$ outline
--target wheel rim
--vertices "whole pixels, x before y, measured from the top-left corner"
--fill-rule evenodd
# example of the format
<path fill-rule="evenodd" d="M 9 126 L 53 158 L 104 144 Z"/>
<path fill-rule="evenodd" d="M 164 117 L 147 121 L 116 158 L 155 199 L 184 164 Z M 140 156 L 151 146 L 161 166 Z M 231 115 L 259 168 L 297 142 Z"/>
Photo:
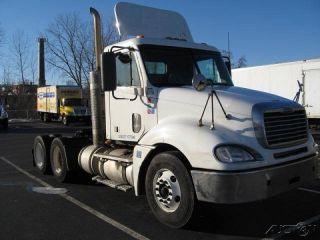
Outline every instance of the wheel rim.
<path fill-rule="evenodd" d="M 153 189 L 154 197 L 159 207 L 166 212 L 172 212 L 176 211 L 180 204 L 181 200 L 181 191 L 179 182 L 177 178 L 172 171 L 171 171 L 167 169 L 162 169 L 158 170 L 154 177 L 153 184 Z"/>
<path fill-rule="evenodd" d="M 57 176 L 60 176 L 62 173 L 62 169 L 63 163 L 62 163 L 63 161 L 61 152 L 59 148 L 60 147 L 55 147 L 53 151 L 53 159 L 54 171 Z"/>
<path fill-rule="evenodd" d="M 35 150 L 35 163 L 38 168 L 41 169 L 44 167 L 44 149 L 42 145 L 38 142 L 36 145 Z"/>

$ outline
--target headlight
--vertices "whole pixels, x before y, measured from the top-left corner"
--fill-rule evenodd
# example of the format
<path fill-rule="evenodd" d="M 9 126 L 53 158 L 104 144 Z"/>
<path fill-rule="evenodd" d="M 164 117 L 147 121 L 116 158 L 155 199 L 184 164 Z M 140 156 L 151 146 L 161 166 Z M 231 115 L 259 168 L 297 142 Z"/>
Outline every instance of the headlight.
<path fill-rule="evenodd" d="M 218 146 L 215 150 L 215 154 L 219 161 L 226 163 L 231 163 L 244 162 L 255 161 L 257 160 L 250 152 L 243 148 L 239 146 L 231 145 L 221 145 L 223 146 Z"/>

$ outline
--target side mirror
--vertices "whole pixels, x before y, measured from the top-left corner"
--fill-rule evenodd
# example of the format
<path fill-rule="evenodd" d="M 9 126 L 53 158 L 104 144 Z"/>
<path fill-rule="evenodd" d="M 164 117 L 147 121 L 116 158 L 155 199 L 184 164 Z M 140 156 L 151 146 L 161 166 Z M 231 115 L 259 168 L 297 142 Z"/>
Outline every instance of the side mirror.
<path fill-rule="evenodd" d="M 125 64 L 130 63 L 132 60 L 131 56 L 129 54 L 125 53 L 119 53 L 118 56 L 120 61 Z"/>
<path fill-rule="evenodd" d="M 229 57 L 228 56 L 224 56 L 222 57 L 224 62 L 225 63 L 231 77 L 232 72 L 231 71 L 231 62 Z"/>
<path fill-rule="evenodd" d="M 198 74 L 194 76 L 192 80 L 192 84 L 194 88 L 198 91 L 201 91 L 205 89 L 207 85 L 207 80 L 202 74 Z"/>
<path fill-rule="evenodd" d="M 114 53 L 112 52 L 103 52 L 101 56 L 102 67 L 101 71 L 102 87 L 103 91 L 112 91 L 116 90 L 117 85 L 116 72 L 116 57 Z"/>

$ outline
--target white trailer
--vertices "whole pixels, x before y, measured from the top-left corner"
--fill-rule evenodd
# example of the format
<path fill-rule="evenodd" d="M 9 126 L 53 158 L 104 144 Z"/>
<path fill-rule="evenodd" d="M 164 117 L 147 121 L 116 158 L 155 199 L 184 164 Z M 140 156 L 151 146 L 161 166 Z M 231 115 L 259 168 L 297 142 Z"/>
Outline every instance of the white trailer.
<path fill-rule="evenodd" d="M 299 103 L 305 107 L 308 119 L 320 121 L 320 59 L 309 59 L 311 60 L 306 60 L 291 62 L 242 68 L 232 70 L 232 78 L 235 85 L 236 86 L 252 89 L 266 92 L 281 96 L 285 98 L 293 100 L 299 90 L 298 80 L 302 85 Z"/>
<path fill-rule="evenodd" d="M 254 201 L 276 195 L 307 183 L 315 178 L 315 166 L 317 154 L 313 139 L 307 127 L 307 120 L 304 108 L 298 103 L 270 94 L 233 86 L 228 69 L 218 49 L 212 46 L 194 42 L 185 20 L 181 15 L 175 12 L 151 8 L 128 3 L 117 3 L 115 10 L 119 33 L 129 39 L 102 48 L 100 18 L 96 9 L 90 9 L 94 17 L 95 29 L 96 70 L 90 73 L 90 89 L 92 116 L 92 135 L 81 134 L 73 137 L 53 136 L 36 136 L 34 143 L 34 163 L 41 172 L 51 169 L 56 179 L 61 182 L 67 181 L 76 172 L 85 172 L 92 175 L 95 181 L 120 190 L 133 189 L 136 195 L 146 194 L 150 208 L 159 221 L 169 226 L 178 228 L 190 223 L 198 201 L 229 204 Z"/>

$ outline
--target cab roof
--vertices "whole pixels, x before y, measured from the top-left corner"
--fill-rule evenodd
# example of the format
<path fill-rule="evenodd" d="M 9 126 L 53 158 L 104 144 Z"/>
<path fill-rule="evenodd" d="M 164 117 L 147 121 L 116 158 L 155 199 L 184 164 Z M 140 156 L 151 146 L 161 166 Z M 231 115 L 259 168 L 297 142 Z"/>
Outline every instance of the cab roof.
<path fill-rule="evenodd" d="M 138 50 L 137 47 L 143 45 L 153 45 L 160 46 L 177 47 L 195 49 L 209 51 L 220 52 L 218 49 L 212 46 L 202 43 L 197 43 L 179 40 L 169 39 L 153 38 L 135 37 L 137 38 L 133 38 L 123 41 L 122 41 L 106 47 L 104 50 L 106 52 L 108 51 L 114 46 L 131 47 L 137 50 Z"/>

